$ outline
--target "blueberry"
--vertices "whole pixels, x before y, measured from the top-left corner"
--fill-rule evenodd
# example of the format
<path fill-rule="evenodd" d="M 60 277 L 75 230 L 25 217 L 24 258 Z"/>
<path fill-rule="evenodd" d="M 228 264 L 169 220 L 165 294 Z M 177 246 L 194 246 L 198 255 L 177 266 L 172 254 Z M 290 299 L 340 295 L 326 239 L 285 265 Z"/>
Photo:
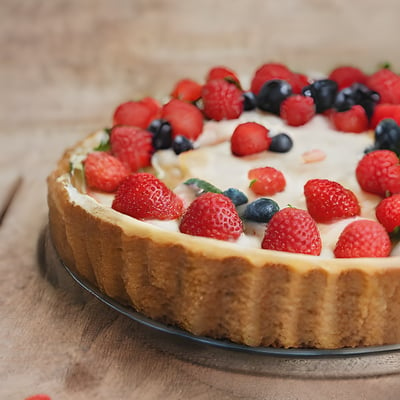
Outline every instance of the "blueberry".
<path fill-rule="evenodd" d="M 172 145 L 172 148 L 177 155 L 183 152 L 188 151 L 193 149 L 193 145 L 191 141 L 187 138 L 185 136 L 179 135 L 174 138 Z"/>
<path fill-rule="evenodd" d="M 151 122 L 148 129 L 153 135 L 152 141 L 154 146 L 155 150 L 163 149 L 167 149 L 171 147 L 172 143 L 172 130 L 171 126 L 167 120 L 161 119 L 156 119 Z"/>
<path fill-rule="evenodd" d="M 244 111 L 250 111 L 255 109 L 256 107 L 256 97 L 254 93 L 252 92 L 244 92 L 242 96 L 243 96 L 243 107 Z"/>
<path fill-rule="evenodd" d="M 266 82 L 261 88 L 257 96 L 256 95 L 257 106 L 259 109 L 279 115 L 281 103 L 288 97 L 292 94 L 292 88 L 290 84 L 283 80 L 275 79 Z"/>
<path fill-rule="evenodd" d="M 269 151 L 281 153 L 285 153 L 291 150 L 292 146 L 293 146 L 293 142 L 290 136 L 289 136 L 285 133 L 280 133 L 272 137 L 272 139 L 271 143 L 269 147 Z"/>
<path fill-rule="evenodd" d="M 259 198 L 248 205 L 244 211 L 243 217 L 248 220 L 265 223 L 270 221 L 274 214 L 279 211 L 279 206 L 274 200 L 266 198 Z"/>
<path fill-rule="evenodd" d="M 223 192 L 224 195 L 231 199 L 235 206 L 238 206 L 244 204 L 248 202 L 248 199 L 246 195 L 242 192 L 237 189 L 233 188 L 229 188 Z"/>
<path fill-rule="evenodd" d="M 328 79 L 322 79 L 316 81 L 309 85 L 304 87 L 302 90 L 303 95 L 308 96 L 313 98 L 315 103 L 317 113 L 321 113 L 333 107 L 334 102 L 337 94 L 338 86 L 336 82 L 332 80 Z"/>
<path fill-rule="evenodd" d="M 388 118 L 383 120 L 379 123 L 375 129 L 375 140 L 374 149 L 385 149 L 393 151 L 399 155 L 400 153 L 400 128 L 398 124 L 392 119 Z"/>

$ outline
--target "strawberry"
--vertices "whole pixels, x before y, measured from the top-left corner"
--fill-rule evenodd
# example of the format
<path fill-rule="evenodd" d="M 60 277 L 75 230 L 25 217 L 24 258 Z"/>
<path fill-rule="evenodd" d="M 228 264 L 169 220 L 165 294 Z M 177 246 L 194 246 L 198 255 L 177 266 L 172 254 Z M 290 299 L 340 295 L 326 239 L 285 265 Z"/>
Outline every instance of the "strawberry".
<path fill-rule="evenodd" d="M 284 176 L 282 172 L 272 167 L 261 167 L 249 170 L 248 174 L 248 178 L 251 180 L 250 185 L 250 189 L 256 194 L 264 196 L 268 195 L 269 196 L 273 195 L 284 190 L 286 186 L 286 181 Z"/>
<path fill-rule="evenodd" d="M 364 109 L 361 105 L 353 105 L 349 110 L 345 111 L 331 111 L 330 116 L 331 120 L 336 130 L 344 132 L 360 133 L 368 130 L 369 124 L 368 117 Z"/>
<path fill-rule="evenodd" d="M 349 87 L 355 83 L 360 83 L 365 84 L 367 80 L 367 75 L 363 71 L 358 68 L 351 66 L 340 66 L 331 71 L 328 77 L 328 79 L 335 81 L 338 85 L 338 89 L 340 90 L 344 88 Z"/>
<path fill-rule="evenodd" d="M 391 249 L 391 241 L 386 231 L 382 225 L 375 221 L 369 220 L 356 220 L 346 226 L 340 235 L 334 250 L 334 254 L 336 258 L 378 257 L 386 257 L 390 255 Z"/>
<path fill-rule="evenodd" d="M 174 87 L 171 93 L 171 97 L 177 99 L 189 102 L 195 102 L 200 99 L 202 91 L 202 85 L 201 85 L 193 80 L 189 79 L 183 79 L 178 81 Z"/>
<path fill-rule="evenodd" d="M 290 81 L 292 88 L 292 92 L 295 94 L 301 94 L 304 87 L 310 85 L 311 81 L 311 80 L 307 75 L 300 73 L 293 73 L 293 77 L 290 80 Z"/>
<path fill-rule="evenodd" d="M 376 215 L 377 219 L 385 228 L 388 232 L 392 232 L 399 229 L 400 223 L 400 194 L 396 194 L 382 200 L 376 208 Z"/>
<path fill-rule="evenodd" d="M 330 223 L 340 219 L 343 219 L 359 215 L 361 210 L 358 200 L 353 192 L 345 188 L 339 183 L 325 179 L 314 179 L 307 181 L 304 187 L 304 193 L 306 201 L 307 209 L 314 220 L 319 223 Z"/>
<path fill-rule="evenodd" d="M 236 119 L 243 113 L 243 101 L 244 103 L 242 92 L 235 84 L 230 83 L 224 79 L 215 79 L 206 83 L 203 87 L 202 96 L 205 117 L 218 121 L 225 119 Z"/>
<path fill-rule="evenodd" d="M 118 188 L 112 206 L 113 209 L 122 213 L 138 219 L 152 219 L 169 220 L 179 218 L 183 211 L 183 201 L 161 181 L 153 175 L 149 173 L 136 173 L 130 175 L 124 179 Z"/>
<path fill-rule="evenodd" d="M 235 129 L 231 137 L 231 151 L 233 155 L 240 156 L 244 156 L 253 154 L 258 153 L 264 151 L 268 149 L 271 143 L 272 139 L 269 135 L 269 130 L 262 125 L 254 122 L 246 122 L 238 125 Z"/>
<path fill-rule="evenodd" d="M 114 192 L 122 181 L 130 172 L 126 166 L 117 158 L 106 152 L 93 152 L 88 154 L 84 162 L 86 183 L 87 183 L 88 187 L 106 192 Z"/>
<path fill-rule="evenodd" d="M 269 223 L 267 224 L 265 234 L 262 243 L 262 248 L 265 249 L 281 251 L 314 255 L 320 255 L 322 246 L 321 237 L 315 222 L 307 211 L 289 207 L 281 210 L 274 214 Z"/>
<path fill-rule="evenodd" d="M 280 107 L 280 116 L 288 125 L 293 126 L 300 126 L 305 124 L 311 120 L 316 113 L 314 101 L 312 97 L 311 97 L 298 94 L 290 96 L 283 101 Z"/>
<path fill-rule="evenodd" d="M 38 394 L 30 396 L 26 398 L 24 399 L 26 400 L 51 400 L 51 397 L 45 394 Z"/>
<path fill-rule="evenodd" d="M 173 99 L 164 105 L 161 111 L 161 118 L 169 122 L 172 128 L 172 134 L 174 139 L 177 136 L 183 136 L 193 141 L 197 139 L 202 132 L 203 128 L 203 116 L 200 110 L 194 105 L 182 100 Z"/>
<path fill-rule="evenodd" d="M 400 76 L 395 73 L 389 69 L 383 68 L 371 75 L 368 79 L 366 83 L 369 88 L 379 93 L 380 97 L 380 103 L 395 104 L 400 104 Z"/>
<path fill-rule="evenodd" d="M 237 74 L 232 70 L 224 66 L 218 66 L 211 68 L 208 72 L 206 78 L 206 82 L 208 82 L 212 80 L 221 79 L 227 80 L 228 82 L 233 83 L 240 87 L 240 81 Z"/>
<path fill-rule="evenodd" d="M 242 222 L 238 214 L 232 201 L 227 197 L 220 193 L 207 192 L 201 195 L 194 200 L 183 215 L 179 228 L 182 233 L 190 234 L 190 235 L 207 237 L 221 240 L 232 241 L 237 240 L 243 231 Z"/>
<path fill-rule="evenodd" d="M 148 127 L 153 119 L 156 118 L 159 111 L 159 105 L 157 108 L 157 101 L 151 98 L 146 98 L 141 101 L 130 101 L 120 104 L 116 109 L 113 116 L 113 125 L 126 125 L 135 126 L 144 129 Z"/>
<path fill-rule="evenodd" d="M 377 104 L 375 107 L 370 123 L 371 129 L 375 129 L 378 124 L 384 119 L 390 118 L 394 120 L 400 125 L 400 103 L 399 105 L 391 104 Z"/>
<path fill-rule="evenodd" d="M 111 153 L 115 156 L 132 171 L 135 172 L 141 168 L 151 165 L 151 157 L 153 152 L 152 135 L 149 131 L 131 126 L 114 126 L 111 131 L 110 139 Z"/>
<path fill-rule="evenodd" d="M 376 194 L 384 197 L 388 194 L 395 194 L 400 193 L 400 166 L 398 157 L 393 151 L 387 150 L 375 150 L 365 155 L 359 162 L 356 168 L 356 177 L 359 184 L 362 189 L 368 192 Z"/>

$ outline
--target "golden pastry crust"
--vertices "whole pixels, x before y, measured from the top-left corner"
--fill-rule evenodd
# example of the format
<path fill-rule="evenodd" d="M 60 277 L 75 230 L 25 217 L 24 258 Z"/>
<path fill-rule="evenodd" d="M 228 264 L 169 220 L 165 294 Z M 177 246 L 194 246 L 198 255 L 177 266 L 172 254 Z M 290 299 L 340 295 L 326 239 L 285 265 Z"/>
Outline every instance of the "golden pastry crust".
<path fill-rule="evenodd" d="M 81 276 L 109 296 L 125 304 L 132 305 L 136 310 L 153 319 L 177 326 L 194 334 L 227 339 L 250 346 L 305 347 L 332 349 L 336 348 L 392 344 L 400 342 L 400 256 L 381 259 L 332 259 L 258 249 L 247 249 L 231 243 L 166 231 L 148 223 L 123 215 L 97 202 L 91 197 L 75 189 L 71 184 L 69 173 L 70 156 L 81 143 L 66 152 L 48 179 L 49 224 L 52 240 L 61 259 Z"/>

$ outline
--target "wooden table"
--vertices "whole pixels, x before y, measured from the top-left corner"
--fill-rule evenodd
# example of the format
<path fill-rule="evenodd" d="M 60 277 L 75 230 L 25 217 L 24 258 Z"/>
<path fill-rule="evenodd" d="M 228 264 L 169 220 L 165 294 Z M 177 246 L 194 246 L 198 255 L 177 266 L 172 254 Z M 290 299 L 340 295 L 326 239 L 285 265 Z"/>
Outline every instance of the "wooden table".
<path fill-rule="evenodd" d="M 293 377 L 230 372 L 197 363 L 164 350 L 144 327 L 112 310 L 91 296 L 81 296 L 78 287 L 55 287 L 39 273 L 36 243 L 47 222 L 46 177 L 65 148 L 93 130 L 110 125 L 112 109 L 121 101 L 149 94 L 168 93 L 177 79 L 186 76 L 201 80 L 210 66 L 217 64 L 229 65 L 243 75 L 249 75 L 264 61 L 282 61 L 299 70 L 327 70 L 334 63 L 356 63 L 373 72 L 379 63 L 389 61 L 400 71 L 400 54 L 397 47 L 400 30 L 397 20 L 400 10 L 397 0 L 380 2 L 336 0 L 328 3 L 311 0 L 289 0 L 281 2 L 249 0 L 218 1 L 140 0 L 51 0 L 2 0 L 0 4 L 0 138 L 0 207 L 2 211 L 0 230 L 1 315 L 0 326 L 0 399 L 19 400 L 36 393 L 48 393 L 54 400 L 73 399 L 357 399 L 399 399 L 400 376 L 392 375 L 359 379 L 305 379 Z"/>

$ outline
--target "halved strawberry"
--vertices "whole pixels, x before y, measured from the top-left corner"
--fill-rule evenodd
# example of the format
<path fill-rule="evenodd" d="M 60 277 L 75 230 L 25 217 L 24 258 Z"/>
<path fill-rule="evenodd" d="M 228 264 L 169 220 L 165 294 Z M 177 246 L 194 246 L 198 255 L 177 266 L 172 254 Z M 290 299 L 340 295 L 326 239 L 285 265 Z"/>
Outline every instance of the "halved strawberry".
<path fill-rule="evenodd" d="M 246 122 L 238 125 L 235 129 L 230 139 L 231 143 L 231 152 L 236 156 L 244 156 L 266 151 L 269 147 L 273 139 L 269 135 L 269 130 L 264 126 L 255 122 Z"/>
<path fill-rule="evenodd" d="M 359 105 L 353 105 L 350 110 L 344 111 L 332 111 L 330 115 L 331 120 L 336 130 L 344 132 L 359 133 L 365 132 L 369 127 L 369 122 L 368 117 L 363 107 Z"/>
<path fill-rule="evenodd" d="M 189 102 L 195 102 L 200 99 L 202 91 L 202 85 L 191 79 L 180 79 L 175 85 L 171 93 L 171 97 L 177 99 Z"/>
<path fill-rule="evenodd" d="M 282 172 L 272 167 L 263 167 L 251 169 L 248 173 L 248 177 L 250 180 L 250 188 L 255 194 L 265 196 L 270 196 L 275 194 L 284 190 L 286 186 L 286 181 L 284 176 Z"/>
<path fill-rule="evenodd" d="M 256 71 L 252 79 L 250 89 L 254 94 L 258 94 L 261 88 L 266 82 L 274 79 L 278 79 L 286 81 L 291 85 L 296 87 L 296 84 L 298 84 L 298 77 L 287 67 L 283 64 L 279 63 L 266 63 L 259 67 Z"/>
<path fill-rule="evenodd" d="M 128 125 L 138 127 L 144 129 L 148 127 L 153 119 L 157 118 L 158 113 L 160 108 L 157 101 L 152 98 L 146 98 L 140 101 L 130 101 L 120 104 L 116 109 L 113 116 L 113 125 Z"/>
<path fill-rule="evenodd" d="M 240 81 L 238 75 L 231 69 L 227 67 L 223 66 L 215 66 L 208 71 L 206 78 L 206 82 L 217 79 L 224 79 L 228 81 L 228 82 L 235 83 L 239 88 L 240 86 Z"/>
<path fill-rule="evenodd" d="M 356 67 L 345 65 L 347 66 L 341 66 L 334 69 L 329 73 L 328 79 L 335 81 L 338 85 L 338 89 L 340 90 L 344 88 L 348 87 L 355 83 L 360 83 L 365 84 L 368 78 L 366 74 L 360 69 Z"/>

